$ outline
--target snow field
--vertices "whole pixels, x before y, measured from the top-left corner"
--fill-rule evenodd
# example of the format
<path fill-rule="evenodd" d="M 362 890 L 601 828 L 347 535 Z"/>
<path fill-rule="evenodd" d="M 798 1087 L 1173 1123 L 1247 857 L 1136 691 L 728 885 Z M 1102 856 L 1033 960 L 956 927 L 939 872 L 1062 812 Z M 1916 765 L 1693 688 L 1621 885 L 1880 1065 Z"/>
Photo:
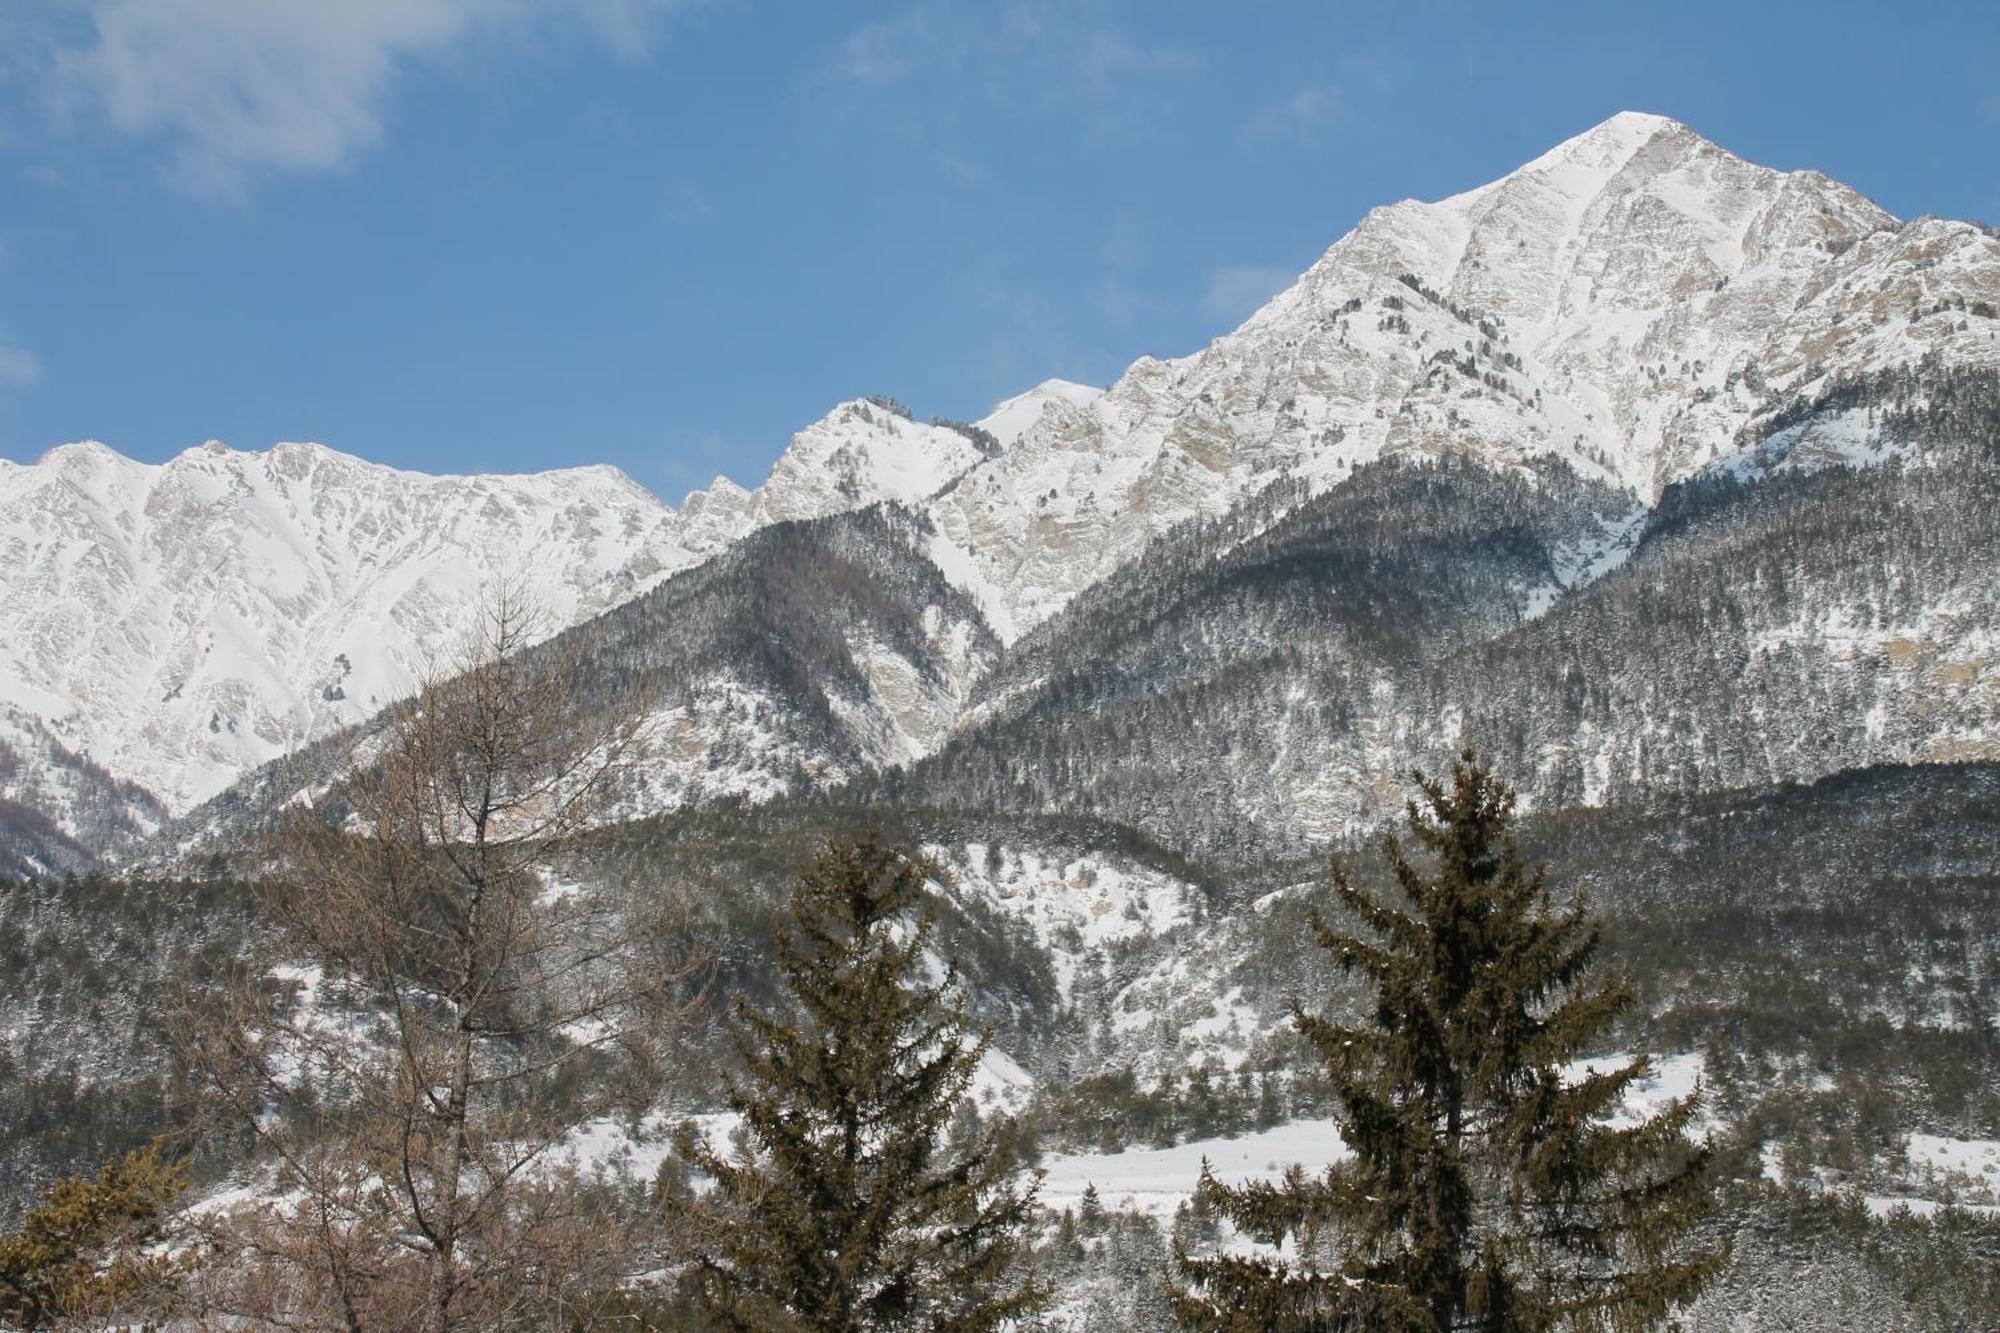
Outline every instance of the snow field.
<path fill-rule="evenodd" d="M 1078 1206 L 1086 1189 L 1094 1185 L 1105 1208 L 1143 1212 L 1167 1222 L 1193 1194 L 1205 1159 L 1216 1177 L 1226 1185 L 1278 1181 L 1295 1164 L 1311 1178 L 1348 1154 L 1332 1119 L 1297 1120 L 1242 1137 L 1195 1140 L 1169 1148 L 1135 1149 L 1106 1154 L 1059 1154 L 1044 1159 L 1041 1202 L 1056 1212 Z M 1633 1088 L 1613 1123 L 1627 1126 L 1656 1113 L 1697 1088 L 1703 1061 L 1697 1052 L 1655 1057 L 1653 1074 Z M 1623 1064 L 1630 1056 L 1612 1055 L 1579 1062 L 1568 1070 L 1572 1077 Z"/>

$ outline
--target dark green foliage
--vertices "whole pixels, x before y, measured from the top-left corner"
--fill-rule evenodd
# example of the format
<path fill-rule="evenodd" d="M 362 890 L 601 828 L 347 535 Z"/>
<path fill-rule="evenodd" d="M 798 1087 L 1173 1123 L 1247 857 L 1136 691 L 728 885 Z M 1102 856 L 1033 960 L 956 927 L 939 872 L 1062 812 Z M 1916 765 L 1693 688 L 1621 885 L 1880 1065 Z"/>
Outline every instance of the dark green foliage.
<path fill-rule="evenodd" d="M 1645 1057 L 1571 1078 L 1564 1072 L 1634 999 L 1629 983 L 1591 980 L 1601 934 L 1582 900 L 1557 910 L 1542 872 L 1529 870 L 1513 842 L 1513 794 L 1466 753 L 1453 768 L 1450 787 L 1418 775 L 1423 800 L 1410 806 L 1409 828 L 1434 868 L 1421 868 L 1393 841 L 1384 849 L 1399 891 L 1386 901 L 1358 887 L 1335 862 L 1333 886 L 1356 932 L 1314 919 L 1319 943 L 1344 972 L 1362 973 L 1374 988 L 1374 1011 L 1362 1022 L 1339 1022 L 1295 1006 L 1295 1020 L 1328 1072 L 1339 1105 L 1335 1115 L 1350 1155 L 1313 1181 L 1295 1169 L 1281 1184 L 1229 1188 L 1204 1172 L 1201 1195 L 1248 1237 L 1290 1247 L 1283 1256 L 1188 1258 L 1193 1288 L 1177 1298 L 1178 1314 L 1191 1327 L 1234 1329 L 1516 1330 L 1649 1327 L 1697 1293 L 1721 1267 L 1723 1256 L 1684 1243 L 1711 1201 L 1710 1150 L 1686 1144 L 1695 1097 L 1630 1127 L 1607 1123 L 1628 1090 L 1649 1071 Z"/>
<path fill-rule="evenodd" d="M 914 420 L 913 414 L 909 408 L 892 395 L 878 393 L 867 396 L 864 401 L 889 412 L 906 420 Z"/>
<path fill-rule="evenodd" d="M 1106 1333 L 1116 1330 L 1159 1330 L 1171 1324 L 1165 1278 L 1171 1266 L 1171 1251 L 1157 1221 L 1143 1212 L 1111 1211 L 1087 1193 L 1085 1214 L 1073 1218 L 1066 1212 L 1037 1258 L 1064 1297 L 1066 1320 L 1056 1327 Z"/>
<path fill-rule="evenodd" d="M 1184 1140 L 1238 1136 L 1253 1129 L 1268 1129 L 1285 1118 L 1290 1080 L 1244 1067 L 1233 1072 L 1203 1063 L 1183 1073 L 1171 1070 L 1144 1082 L 1129 1066 L 1071 1080 L 1047 1091 L 1036 1106 L 1035 1131 L 1044 1148 L 1106 1152 L 1139 1146 L 1171 1146 Z"/>
<path fill-rule="evenodd" d="M 569 873 L 582 881 L 633 884 L 642 895 L 674 888 L 688 905 L 689 927 L 714 964 L 699 1010 L 674 1037 L 685 1056 L 675 1091 L 699 1105 L 712 1105 L 720 1094 L 719 1076 L 733 1048 L 729 1028 L 737 1001 L 768 1010 L 787 1003 L 772 930 L 784 916 L 798 870 L 845 831 L 875 823 L 886 839 L 904 846 L 963 844 L 968 841 L 1125 854 L 1163 862 L 1168 874 L 1185 865 L 1124 829 L 1056 819 L 1009 821 L 923 810 L 878 811 L 777 802 L 748 811 L 724 808 L 654 819 L 608 829 L 587 839 Z M 931 897 L 936 950 L 956 963 L 973 1021 L 1014 1058 L 1030 1062 L 1062 1028 L 1051 1021 L 1061 1001 L 1049 960 L 1020 927 L 977 899 L 945 892 Z"/>
<path fill-rule="evenodd" d="M 1630 497 L 1552 464 L 1528 478 L 1452 460 L 1432 467 L 1389 461 L 1365 466 L 1332 490 L 1315 497 L 1302 482 L 1284 481 L 1221 517 L 1195 520 L 1176 528 L 1014 645 L 979 691 L 1001 705 L 991 719 L 907 771 L 860 784 L 892 798 L 939 796 L 970 808 L 1024 811 L 1057 810 L 1127 823 L 1180 850 L 1247 859 L 1271 850 L 1258 828 L 1237 817 L 1229 775 L 1239 767 L 1268 768 L 1271 717 L 1293 715 L 1300 734 L 1348 734 L 1378 674 L 1463 649 L 1518 625 L 1531 588 L 1546 579 L 1556 549 L 1630 507 Z M 1307 672 L 1325 683 L 1308 704 L 1291 703 L 1292 682 Z M 1304 829 L 1272 829 L 1279 845 L 1309 836 Z"/>
<path fill-rule="evenodd" d="M 1992 1036 L 2000 1010 L 2000 946 L 1989 926 L 2000 906 L 2000 769 L 1989 764 L 1862 769 L 1823 780 L 1608 810 L 1551 812 L 1525 821 L 1523 843 L 1589 892 L 1608 918 L 1606 951 L 1633 974 L 1641 992 L 1638 1013 L 1621 1020 L 1621 1039 L 1644 1040 L 1657 1050 L 1704 1050 L 1716 1107 L 1733 1119 L 1762 1097 L 1778 1095 L 1788 1108 L 1768 1125 L 1774 1140 L 1795 1129 L 1814 1141 L 1819 1164 L 1846 1167 L 1887 1132 L 1917 1129 L 1960 1137 L 2000 1136 L 2000 1044 Z M 1887 1100 L 1896 1108 L 1886 1127 L 1880 1109 Z"/>
<path fill-rule="evenodd" d="M 36 1192 L 57 1177 L 107 1162 L 187 1125 L 192 1103 L 170 1058 L 172 1020 L 186 1005 L 232 978 L 246 958 L 269 957 L 277 933 L 251 888 L 243 883 L 93 879 L 0 882 L 0 1030 L 16 1034 L 0 1046 L 0 1226 L 12 1219 Z M 204 1178 L 233 1161 L 238 1146 L 211 1135 L 202 1141 L 194 1169 Z"/>
<path fill-rule="evenodd" d="M 728 1103 L 741 1114 L 754 1153 L 744 1158 L 721 1155 L 691 1132 L 681 1136 L 681 1154 L 715 1182 L 709 1195 L 674 1203 L 697 1242 L 689 1283 L 719 1329 L 845 1333 L 879 1329 L 990 1330 L 1037 1307 L 1043 1291 L 1016 1273 L 1014 1261 L 1031 1214 L 1033 1190 L 1020 1191 L 1015 1155 L 999 1136 L 951 1143 L 945 1138 L 986 1046 L 969 1032 L 954 973 L 935 983 L 924 981 L 933 929 L 925 863 L 872 839 L 834 844 L 801 874 L 778 938 L 779 960 L 795 1013 L 769 1014 L 742 1007 L 740 1051 L 746 1071 L 730 1088 Z"/>
<path fill-rule="evenodd" d="M 952 430 L 965 438 L 987 458 L 997 457 L 1003 450 L 999 440 L 990 431 L 973 424 L 954 419 L 933 416 L 929 424 Z"/>

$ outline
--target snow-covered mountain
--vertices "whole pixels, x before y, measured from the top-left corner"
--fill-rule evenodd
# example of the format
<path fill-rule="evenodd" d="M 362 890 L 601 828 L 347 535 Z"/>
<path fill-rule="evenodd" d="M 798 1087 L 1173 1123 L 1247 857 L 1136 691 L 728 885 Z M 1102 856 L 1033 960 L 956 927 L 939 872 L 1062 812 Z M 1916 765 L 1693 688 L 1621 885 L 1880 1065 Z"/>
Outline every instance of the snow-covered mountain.
<path fill-rule="evenodd" d="M 1739 160 L 1674 121 L 1632 113 L 1616 116 L 1492 183 L 1435 203 L 1407 201 L 1372 211 L 1292 285 L 1234 331 L 1180 360 L 1140 359 L 1107 392 L 1051 380 L 971 423 L 919 422 L 890 399 L 851 400 L 797 435 L 755 491 L 721 478 L 671 509 L 610 468 L 514 477 L 416 477 L 307 445 L 242 455 L 211 444 L 153 468 L 90 444 L 59 448 L 31 467 L 0 465 L 0 698 L 73 756 L 147 789 L 176 816 L 252 767 L 369 714 L 409 689 L 424 658 L 460 630 L 483 581 L 513 575 L 551 610 L 551 631 L 624 603 L 778 522 L 817 520 L 888 501 L 913 512 L 914 553 L 972 600 L 947 616 L 950 643 L 1012 645 L 1187 520 L 1236 514 L 1278 482 L 1323 494 L 1379 458 L 1469 457 L 1527 478 L 1548 458 L 1615 496 L 1593 506 L 1622 517 L 1554 553 L 1521 604 L 1525 614 L 1618 565 L 1648 508 L 1674 483 L 1715 467 L 1757 471 L 1777 460 L 1880 457 L 1874 416 L 1799 418 L 1798 405 L 1856 377 L 1924 364 L 1958 370 L 2000 366 L 2000 239 L 1974 223 L 1901 221 L 1816 172 L 1779 172 Z M 753 668 L 710 653 L 675 727 L 705 734 L 701 699 L 730 716 L 815 716 L 826 705 L 853 722 L 824 754 L 721 774 L 708 755 L 763 753 L 735 721 L 692 749 L 686 790 L 765 790 L 795 769 L 833 773 L 920 760 L 978 715 L 977 677 L 994 653 L 851 642 L 814 660 L 852 662 L 864 684 L 805 701 L 741 702 Z M 925 585 L 897 556 L 886 576 L 902 597 Z M 704 584 L 704 615 L 722 616 L 717 588 Z"/>
<path fill-rule="evenodd" d="M 1488 185 L 1435 203 L 1408 201 L 1373 210 L 1290 287 L 1234 331 L 1185 359 L 1140 359 L 1100 398 L 1044 414 L 1005 455 L 982 463 L 933 506 L 941 563 L 975 591 L 1003 639 L 1021 635 L 1180 520 L 1225 511 L 1280 476 L 1305 477 L 1322 488 L 1383 454 L 1467 453 L 1503 464 L 1551 453 L 1650 502 L 1664 486 L 1735 450 L 1745 428 L 1832 377 L 1936 358 L 1957 365 L 2000 365 L 2000 239 L 1974 224 L 1926 218 L 1903 224 L 1852 190 L 1811 171 L 1784 173 L 1741 161 L 1673 120 L 1626 112 Z"/>
<path fill-rule="evenodd" d="M 83 872 L 92 866 L 105 848 L 125 845 L 152 834 L 164 823 L 168 812 L 150 792 L 134 783 L 122 781 L 62 744 L 37 717 L 0 703 L 0 878 Z"/>
<path fill-rule="evenodd" d="M 922 502 L 1037 418 L 1043 401 L 1086 401 L 1092 391 L 1056 382 L 1009 401 L 975 431 L 916 422 L 891 405 L 848 401 L 796 436 L 754 492 L 721 479 L 674 509 L 610 466 L 519 476 L 429 476 L 372 464 L 314 444 L 283 444 L 251 454 L 210 442 L 156 466 L 133 461 L 96 442 L 58 447 L 27 467 L 0 460 L 0 703 L 15 722 L 0 737 L 11 777 L 6 795 L 73 838 L 114 827 L 144 829 L 213 795 L 248 770 L 373 713 L 410 691 L 426 664 L 466 631 L 484 586 L 509 579 L 545 611 L 550 634 L 629 600 L 771 523 L 840 513 L 884 500 Z M 75 774 L 49 756 L 99 769 L 132 803 L 116 820 L 78 814 L 103 804 L 72 799 Z"/>
<path fill-rule="evenodd" d="M 510 478 L 420 476 L 378 466 L 313 445 L 287 444 L 248 454 L 211 442 L 158 465 L 137 464 L 96 443 L 58 447 L 31 466 L 0 470 L 1 699 L 39 718 L 61 743 L 179 808 L 213 793 L 243 771 L 407 693 L 427 654 L 445 648 L 465 628 L 484 581 L 516 577 L 563 624 L 617 603 L 693 557 L 673 539 L 670 511 L 613 468 Z"/>

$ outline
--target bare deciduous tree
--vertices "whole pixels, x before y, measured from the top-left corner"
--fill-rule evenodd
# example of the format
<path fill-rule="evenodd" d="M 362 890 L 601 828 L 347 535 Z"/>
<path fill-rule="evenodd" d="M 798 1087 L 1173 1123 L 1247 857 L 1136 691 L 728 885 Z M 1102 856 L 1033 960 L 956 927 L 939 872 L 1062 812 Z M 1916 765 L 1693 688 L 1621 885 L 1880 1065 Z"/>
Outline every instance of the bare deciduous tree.
<path fill-rule="evenodd" d="M 255 1202 L 213 1214 L 210 1226 L 233 1251 L 226 1302 L 299 1326 L 451 1328 L 492 1324 L 563 1283 L 616 1282 L 620 1229 L 601 1197 L 569 1165 L 560 1147 L 584 1124 L 633 1107 L 666 1026 L 684 1009 L 696 964 L 663 900 L 561 880 L 562 859 L 598 815 L 629 752 L 639 707 L 586 709 L 576 696 L 588 645 L 575 639 L 527 651 L 539 625 L 516 593 L 490 597 L 472 645 L 391 714 L 364 767 L 291 823 L 280 847 L 285 873 L 268 898 L 299 947 L 293 996 L 246 985 L 227 1015 L 197 1025 L 187 1061 L 269 1164 Z"/>

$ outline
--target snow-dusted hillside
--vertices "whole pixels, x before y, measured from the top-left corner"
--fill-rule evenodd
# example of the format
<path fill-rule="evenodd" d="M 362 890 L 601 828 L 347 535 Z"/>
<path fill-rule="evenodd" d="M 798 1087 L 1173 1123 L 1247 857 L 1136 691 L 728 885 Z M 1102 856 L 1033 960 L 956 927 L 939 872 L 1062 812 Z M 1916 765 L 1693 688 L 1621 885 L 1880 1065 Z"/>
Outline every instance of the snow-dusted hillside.
<path fill-rule="evenodd" d="M 1297 281 L 1236 330 L 1188 358 L 1138 361 L 1101 398 L 1044 414 L 1012 450 L 979 466 L 934 505 L 943 565 L 976 593 L 1003 639 L 1024 633 L 1178 521 L 1223 511 L 1283 475 L 1327 485 L 1380 455 L 1465 452 L 1503 463 L 1551 453 L 1651 501 L 1665 485 L 1733 451 L 1744 428 L 1829 377 L 1911 363 L 1931 353 L 1950 365 L 2000 365 L 2000 240 L 1973 224 L 1924 219 L 1904 224 L 1845 186 L 1812 172 L 1783 173 L 1741 161 L 1670 119 L 1620 114 L 1493 183 L 1435 203 L 1408 201 L 1374 210 Z"/>
<path fill-rule="evenodd" d="M 486 586 L 509 579 L 545 610 L 550 633 L 619 605 L 774 522 L 827 516 L 884 500 L 923 502 L 985 455 L 969 432 L 917 422 L 880 404 L 853 400 L 797 435 L 755 492 L 721 479 L 674 510 L 612 467 L 592 467 L 524 476 L 428 476 L 375 465 L 314 444 L 284 444 L 253 454 L 210 442 L 159 465 L 137 463 L 96 442 L 59 447 L 28 467 L 0 461 L 0 701 L 16 718 L 8 795 L 70 837 L 102 835 L 110 825 L 85 819 L 40 738 L 143 790 L 125 823 L 148 827 L 213 795 L 250 769 L 373 713 L 410 691 L 428 661 L 463 634 Z M 1093 390 L 1056 383 L 1010 400 L 979 426 L 1009 441 L 1051 400 L 1086 401 Z"/>
<path fill-rule="evenodd" d="M 167 812 L 145 788 L 119 779 L 64 746 L 37 717 L 0 703 L 0 877 L 71 874 L 89 869 L 101 847 L 127 843 L 158 831 Z"/>
<path fill-rule="evenodd" d="M 887 399 L 848 401 L 796 436 L 756 491 L 720 478 L 673 509 L 608 467 L 509 477 L 418 477 L 303 444 L 250 455 L 207 444 L 158 467 L 133 463 L 98 445 L 63 446 L 29 467 L 0 463 L 0 699 L 113 778 L 139 783 L 176 816 L 256 765 L 364 717 L 409 690 L 425 658 L 462 629 L 483 583 L 515 576 L 551 611 L 551 632 L 628 601 L 782 520 L 814 520 L 888 501 L 916 509 L 920 555 L 976 605 L 941 631 L 1011 645 L 1191 518 L 1234 515 L 1280 480 L 1323 493 L 1379 458 L 1467 455 L 1507 470 L 1550 456 L 1619 494 L 1619 522 L 1561 552 L 1526 604 L 1531 615 L 1617 566 L 1665 487 L 1703 471 L 1885 457 L 1873 414 L 1824 415 L 1764 443 L 1780 415 L 1848 378 L 1922 364 L 1956 371 L 2000 365 L 2000 239 L 1974 224 L 1896 218 L 1816 172 L 1779 172 L 1739 160 L 1670 119 L 1629 113 L 1613 117 L 1491 184 L 1433 203 L 1407 201 L 1372 211 L 1291 286 L 1235 330 L 1188 358 L 1137 361 L 1108 392 L 1052 379 L 968 425 L 919 422 Z M 907 651 L 857 639 L 842 651 L 866 684 L 820 692 L 842 718 L 853 761 L 883 767 L 923 759 L 965 726 L 988 655 L 941 646 Z M 704 707 L 726 722 L 658 787 L 663 802 L 708 790 L 766 791 L 778 769 L 852 776 L 830 749 L 718 774 L 710 754 L 758 751 L 772 736 L 729 720 L 794 706 L 781 697 L 746 706 L 742 664 L 719 661 L 667 725 L 701 728 Z"/>

